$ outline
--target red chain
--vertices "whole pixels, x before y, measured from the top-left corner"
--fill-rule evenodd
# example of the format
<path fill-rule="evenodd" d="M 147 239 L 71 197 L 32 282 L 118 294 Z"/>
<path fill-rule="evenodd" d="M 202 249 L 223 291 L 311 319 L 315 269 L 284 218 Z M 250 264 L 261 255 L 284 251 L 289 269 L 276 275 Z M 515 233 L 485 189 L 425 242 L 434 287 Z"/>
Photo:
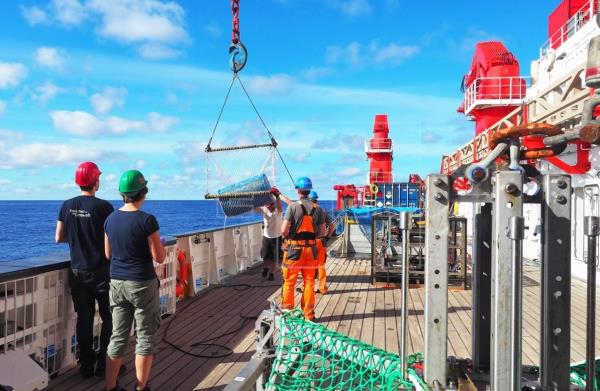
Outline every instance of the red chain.
<path fill-rule="evenodd" d="M 240 42 L 239 19 L 239 1 L 241 0 L 231 0 L 231 4 L 233 16 L 232 27 L 233 27 L 232 32 L 232 44 L 236 44 Z"/>

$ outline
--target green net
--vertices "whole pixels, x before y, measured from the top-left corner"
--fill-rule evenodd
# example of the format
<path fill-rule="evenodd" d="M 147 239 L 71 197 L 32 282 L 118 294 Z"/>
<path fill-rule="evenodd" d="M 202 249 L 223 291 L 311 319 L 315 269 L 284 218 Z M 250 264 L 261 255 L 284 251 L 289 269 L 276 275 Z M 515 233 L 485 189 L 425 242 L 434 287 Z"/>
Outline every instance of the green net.
<path fill-rule="evenodd" d="M 586 385 L 586 361 L 577 363 L 571 365 L 570 380 L 572 384 L 577 385 L 581 390 L 585 389 Z M 600 378 L 600 359 L 596 359 L 595 368 L 595 374 L 594 385 L 593 389 L 597 391 L 600 390 L 599 383 L 598 379 Z"/>
<path fill-rule="evenodd" d="M 276 354 L 267 386 L 268 390 L 294 391 L 323 390 L 414 390 L 413 384 L 402 377 L 401 360 L 399 356 L 345 336 L 312 322 L 306 321 L 301 311 L 296 309 L 287 313 L 280 318 L 279 329 L 281 334 L 277 345 Z"/>

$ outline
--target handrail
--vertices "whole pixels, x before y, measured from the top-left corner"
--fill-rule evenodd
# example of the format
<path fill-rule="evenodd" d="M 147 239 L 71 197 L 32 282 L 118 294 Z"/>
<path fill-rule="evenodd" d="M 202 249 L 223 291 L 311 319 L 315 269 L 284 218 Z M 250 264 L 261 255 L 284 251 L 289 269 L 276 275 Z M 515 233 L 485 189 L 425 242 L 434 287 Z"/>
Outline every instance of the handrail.
<path fill-rule="evenodd" d="M 67 252 L 61 252 L 56 254 L 46 256 L 21 259 L 11 262 L 0 262 L 0 283 L 9 280 L 28 277 L 37 274 L 57 270 L 68 267 L 71 261 Z M 220 227 L 205 229 L 167 236 L 166 246 L 174 245 L 178 238 L 215 232 L 226 229 L 237 228 L 253 225 L 261 222 L 261 220 L 257 220 L 252 222 L 241 223 L 221 226 Z"/>
<path fill-rule="evenodd" d="M 556 49 L 563 45 L 568 39 L 590 21 L 594 18 L 590 16 L 599 12 L 599 0 L 589 0 L 570 18 L 555 32 L 550 36 L 548 40 L 543 43 L 540 48 L 540 58 L 545 58 L 548 54 L 550 49 Z M 556 43 L 557 45 L 553 47 Z"/>
<path fill-rule="evenodd" d="M 514 76 L 510 77 L 484 77 L 475 79 L 467 88 L 464 93 L 464 114 L 469 114 L 477 104 L 496 105 L 515 105 L 522 104 L 528 87 L 531 85 L 531 77 L 521 76 Z"/>

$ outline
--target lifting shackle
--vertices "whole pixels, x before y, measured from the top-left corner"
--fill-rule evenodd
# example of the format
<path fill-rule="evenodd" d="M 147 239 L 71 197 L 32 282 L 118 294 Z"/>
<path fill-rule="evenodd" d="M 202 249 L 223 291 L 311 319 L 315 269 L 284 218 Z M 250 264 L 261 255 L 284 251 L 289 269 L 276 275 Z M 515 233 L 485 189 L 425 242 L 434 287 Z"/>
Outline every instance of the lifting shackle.
<path fill-rule="evenodd" d="M 240 0 L 231 0 L 232 16 L 232 37 L 231 44 L 228 51 L 229 55 L 230 66 L 235 75 L 245 67 L 247 60 L 247 50 L 240 38 L 239 21 L 239 12 L 240 6 L 239 4 Z"/>

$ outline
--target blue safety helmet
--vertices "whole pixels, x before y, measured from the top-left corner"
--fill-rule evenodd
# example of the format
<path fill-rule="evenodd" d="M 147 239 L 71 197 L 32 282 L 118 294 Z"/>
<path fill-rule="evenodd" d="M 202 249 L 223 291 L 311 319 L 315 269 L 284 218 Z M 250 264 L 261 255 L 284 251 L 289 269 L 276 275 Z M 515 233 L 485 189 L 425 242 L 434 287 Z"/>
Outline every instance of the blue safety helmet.
<path fill-rule="evenodd" d="M 312 182 L 310 178 L 306 177 L 302 177 L 298 178 L 295 184 L 295 188 L 301 190 L 311 190 L 312 188 Z"/>
<path fill-rule="evenodd" d="M 308 198 L 312 200 L 317 200 L 319 197 L 317 192 L 313 191 L 311 191 Z"/>

